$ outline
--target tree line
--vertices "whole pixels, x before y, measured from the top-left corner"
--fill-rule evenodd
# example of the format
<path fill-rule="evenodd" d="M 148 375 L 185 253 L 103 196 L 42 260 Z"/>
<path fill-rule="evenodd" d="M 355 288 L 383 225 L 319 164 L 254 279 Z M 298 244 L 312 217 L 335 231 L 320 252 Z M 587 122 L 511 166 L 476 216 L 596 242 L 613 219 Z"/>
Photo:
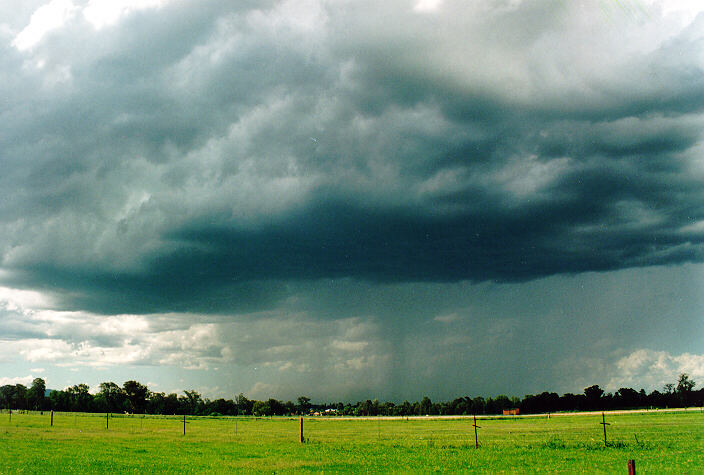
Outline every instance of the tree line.
<path fill-rule="evenodd" d="M 553 392 L 546 392 L 521 398 L 502 395 L 487 398 L 467 396 L 444 402 L 434 402 L 426 396 L 421 401 L 396 403 L 373 400 L 359 401 L 353 404 L 344 402 L 313 404 L 308 396 L 299 396 L 295 402 L 271 398 L 262 401 L 249 399 L 241 393 L 232 399 L 208 399 L 192 389 L 181 394 L 150 391 L 147 386 L 133 380 L 127 381 L 121 386 L 113 382 L 100 383 L 97 394 L 90 394 L 87 384 L 78 384 L 62 390 L 47 391 L 45 380 L 36 377 L 29 388 L 21 384 L 0 386 L 0 407 L 15 410 L 118 413 L 177 415 L 250 415 L 259 416 L 282 415 L 306 415 L 311 414 L 361 416 L 462 415 L 478 415 L 501 414 L 503 410 L 517 408 L 522 413 L 543 413 L 570 411 L 704 406 L 704 389 L 694 390 L 696 383 L 684 372 L 675 383 L 665 385 L 662 391 L 655 390 L 649 393 L 628 388 L 621 388 L 613 393 L 607 393 L 597 385 L 585 388 L 582 394 L 565 393 L 561 396 Z"/>

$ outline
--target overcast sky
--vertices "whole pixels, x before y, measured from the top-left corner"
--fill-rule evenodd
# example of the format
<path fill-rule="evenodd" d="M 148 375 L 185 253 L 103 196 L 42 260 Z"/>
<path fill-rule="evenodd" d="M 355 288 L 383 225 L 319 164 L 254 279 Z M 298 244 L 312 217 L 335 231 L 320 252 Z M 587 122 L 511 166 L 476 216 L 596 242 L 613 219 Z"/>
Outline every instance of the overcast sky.
<path fill-rule="evenodd" d="M 465 395 L 522 395 L 536 391 L 579 392 L 589 385 L 659 389 L 685 371 L 704 384 L 704 13 L 700 1 L 617 0 L 419 0 L 182 1 L 178 0 L 0 0 L 0 383 L 28 382 L 42 376 L 50 388 L 136 379 L 159 391 L 197 390 L 209 397 L 293 398 L 303 394 L 321 400 L 452 398 Z"/>

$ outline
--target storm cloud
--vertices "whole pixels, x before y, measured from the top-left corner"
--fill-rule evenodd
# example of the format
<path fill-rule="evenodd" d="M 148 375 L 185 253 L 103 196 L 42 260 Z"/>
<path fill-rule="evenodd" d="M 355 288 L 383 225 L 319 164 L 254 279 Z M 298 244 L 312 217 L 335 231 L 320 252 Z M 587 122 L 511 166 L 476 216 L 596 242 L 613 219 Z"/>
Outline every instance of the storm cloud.
<path fill-rule="evenodd" d="M 454 299 L 483 283 L 504 287 L 582 274 L 701 263 L 704 259 L 704 16 L 689 9 L 669 9 L 666 2 L 452 1 L 284 1 L 246 2 L 130 1 L 116 2 L 55 0 L 5 8 L 0 24 L 0 285 L 51 295 L 53 309 L 102 315 L 261 315 L 273 311 L 287 322 L 300 299 L 307 301 L 338 281 L 362 298 L 384 288 L 389 302 L 401 288 L 457 288 Z M 328 313 L 321 302 L 300 311 L 315 321 L 360 318 L 342 306 Z M 375 329 L 389 337 L 388 324 L 402 318 L 381 308 L 369 309 Z M 418 315 L 453 322 L 456 314 L 426 307 Z M 395 355 L 400 344 L 392 338 L 373 347 Z"/>

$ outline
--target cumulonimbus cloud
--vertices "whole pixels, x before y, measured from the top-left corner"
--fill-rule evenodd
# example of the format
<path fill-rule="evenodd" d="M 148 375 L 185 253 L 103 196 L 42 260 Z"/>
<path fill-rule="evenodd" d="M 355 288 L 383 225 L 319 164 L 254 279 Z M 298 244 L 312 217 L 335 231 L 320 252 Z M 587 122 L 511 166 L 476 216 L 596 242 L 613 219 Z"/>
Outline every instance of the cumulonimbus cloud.
<path fill-rule="evenodd" d="M 418 12 L 415 2 L 283 2 L 225 4 L 171 2 L 133 12 L 99 28 L 74 13 L 29 45 L 21 35 L 4 33 L 0 94 L 9 99 L 0 119 L 1 140 L 0 265 L 6 285 L 57 292 L 64 307 L 102 312 L 231 311 L 259 309 L 286 295 L 286 282 L 340 277 L 379 282 L 523 281 L 556 274 L 701 261 L 704 217 L 701 156 L 704 95 L 700 16 L 683 23 L 652 3 L 647 17 L 605 13 L 600 7 L 536 2 L 436 2 Z"/>

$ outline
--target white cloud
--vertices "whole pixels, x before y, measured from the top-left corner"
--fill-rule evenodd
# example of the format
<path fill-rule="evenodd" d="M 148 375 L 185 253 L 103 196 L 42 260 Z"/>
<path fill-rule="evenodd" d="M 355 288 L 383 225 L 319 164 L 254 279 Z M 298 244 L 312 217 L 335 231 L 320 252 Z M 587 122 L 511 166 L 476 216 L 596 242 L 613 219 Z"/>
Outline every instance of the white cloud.
<path fill-rule="evenodd" d="M 41 299 L 27 298 L 14 300 L 14 311 L 5 313 L 4 327 L 16 329 L 15 337 L 0 339 L 0 361 L 18 361 L 48 364 L 73 370 L 84 368 L 100 369 L 140 365 L 170 367 L 206 371 L 231 365 L 248 368 L 274 369 L 287 377 L 293 372 L 309 376 L 333 371 L 342 379 L 364 368 L 379 366 L 379 353 L 383 353 L 373 323 L 366 319 L 349 318 L 331 322 L 319 322 L 304 314 L 292 315 L 282 314 L 246 315 L 224 319 L 216 316 L 185 314 L 153 315 L 96 315 L 86 312 L 65 312 L 43 309 L 35 310 L 28 306 Z"/>
<path fill-rule="evenodd" d="M 71 0 L 54 0 L 38 8 L 32 15 L 29 23 L 15 38 L 12 43 L 19 51 L 29 50 L 42 40 L 45 35 L 60 28 L 68 21 L 74 17 L 78 8 Z"/>
<path fill-rule="evenodd" d="M 12 41 L 12 45 L 20 51 L 30 50 L 44 39 L 46 35 L 63 27 L 80 13 L 86 21 L 98 30 L 115 24 L 132 12 L 147 9 L 160 8 L 170 0 L 90 0 L 84 8 L 79 5 L 74 4 L 72 0 L 51 0 L 50 2 L 38 8 L 32 15 L 29 22 Z"/>
<path fill-rule="evenodd" d="M 704 381 L 704 355 L 685 353 L 677 355 L 664 351 L 656 351 L 648 349 L 639 349 L 618 360 L 611 371 L 613 375 L 606 385 L 606 389 L 613 391 L 623 387 L 642 387 L 661 390 L 665 384 L 676 383 L 678 377 L 681 373 L 686 373 L 701 386 Z"/>
<path fill-rule="evenodd" d="M 12 311 L 25 311 L 24 309 L 46 308 L 52 306 L 52 301 L 46 295 L 36 291 L 22 290 L 5 287 L 0 287 L 0 309 Z"/>
<path fill-rule="evenodd" d="M 699 234 L 704 233 L 704 220 L 699 220 L 687 225 L 682 227 L 681 230 L 684 233 L 694 233 Z"/>
<path fill-rule="evenodd" d="M 700 0 L 645 0 L 649 5 L 649 10 L 651 11 L 655 8 L 660 8 L 664 15 L 676 16 L 683 24 L 689 24 L 700 13 L 704 10 L 704 6 Z"/>
<path fill-rule="evenodd" d="M 435 316 L 433 320 L 442 323 L 452 323 L 461 320 L 461 317 L 455 312 L 452 313 Z"/>
<path fill-rule="evenodd" d="M 257 399 L 266 399 L 276 392 L 277 388 L 276 386 L 268 383 L 260 382 L 256 382 L 250 389 L 247 393 L 250 397 Z"/>
<path fill-rule="evenodd" d="M 152 8 L 158 8 L 166 4 L 170 0 L 91 0 L 83 11 L 83 15 L 87 21 L 97 29 L 113 25 L 121 19 L 133 11 Z"/>
<path fill-rule="evenodd" d="M 370 344 L 366 341 L 351 341 L 337 340 L 333 340 L 330 346 L 335 349 L 342 350 L 340 351 L 361 352 Z"/>
<path fill-rule="evenodd" d="M 414 6 L 414 11 L 421 12 L 431 12 L 437 10 L 442 4 L 442 0 L 419 0 Z"/>
<path fill-rule="evenodd" d="M 27 386 L 31 384 L 34 378 L 31 374 L 30 376 L 16 377 L 0 377 L 0 386 L 5 385 L 12 385 L 21 384 Z"/>

